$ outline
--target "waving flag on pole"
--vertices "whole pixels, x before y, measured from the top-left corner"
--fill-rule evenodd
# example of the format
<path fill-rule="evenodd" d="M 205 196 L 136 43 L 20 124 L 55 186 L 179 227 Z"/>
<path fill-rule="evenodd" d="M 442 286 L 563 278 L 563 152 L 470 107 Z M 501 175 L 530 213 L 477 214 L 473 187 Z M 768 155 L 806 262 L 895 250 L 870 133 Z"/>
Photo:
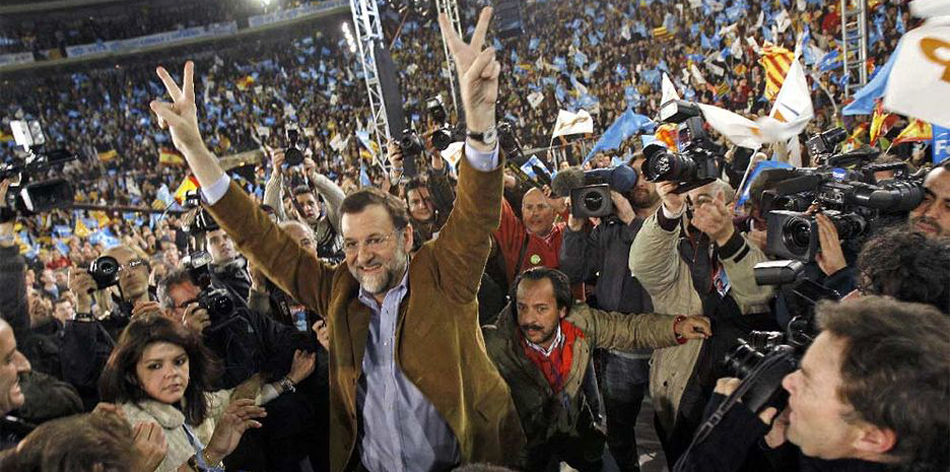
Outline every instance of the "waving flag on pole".
<path fill-rule="evenodd" d="M 892 145 L 896 145 L 909 142 L 922 142 L 931 141 L 933 138 L 933 129 L 931 124 L 915 118 L 908 125 L 894 140 Z"/>
<path fill-rule="evenodd" d="M 556 138 L 560 136 L 565 136 L 578 134 L 593 133 L 593 121 L 591 116 L 586 110 L 581 110 L 576 113 L 572 113 L 564 110 L 560 110 L 555 125 L 552 138 Z"/>
<path fill-rule="evenodd" d="M 186 194 L 187 193 L 194 190 L 198 190 L 200 186 L 195 176 L 189 175 L 185 179 L 175 192 L 174 198 L 179 204 L 183 204 Z"/>
<path fill-rule="evenodd" d="M 769 116 L 758 119 L 757 123 L 768 141 L 786 141 L 802 133 L 808 123 L 814 116 L 814 109 L 804 70 L 796 54 L 793 59 L 787 74 L 783 79 L 783 84 L 778 94 Z"/>

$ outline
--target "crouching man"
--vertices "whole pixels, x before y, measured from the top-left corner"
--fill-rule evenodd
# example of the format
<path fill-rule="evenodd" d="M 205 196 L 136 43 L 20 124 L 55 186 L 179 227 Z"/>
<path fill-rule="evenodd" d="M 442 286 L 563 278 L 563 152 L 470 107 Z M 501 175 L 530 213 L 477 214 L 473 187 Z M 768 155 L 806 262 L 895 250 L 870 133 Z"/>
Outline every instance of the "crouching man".
<path fill-rule="evenodd" d="M 601 470 L 606 439 L 597 386 L 591 360 L 594 348 L 626 350 L 668 347 L 711 336 L 710 321 L 703 316 L 677 317 L 655 314 L 625 315 L 592 309 L 582 304 L 574 305 L 567 276 L 553 268 L 539 267 L 526 271 L 518 277 L 513 287 L 513 302 L 501 312 L 496 325 L 483 327 L 488 354 L 508 384 L 527 439 L 527 445 L 520 459 L 519 470 L 544 471 L 554 462 L 563 461 L 582 472 Z"/>

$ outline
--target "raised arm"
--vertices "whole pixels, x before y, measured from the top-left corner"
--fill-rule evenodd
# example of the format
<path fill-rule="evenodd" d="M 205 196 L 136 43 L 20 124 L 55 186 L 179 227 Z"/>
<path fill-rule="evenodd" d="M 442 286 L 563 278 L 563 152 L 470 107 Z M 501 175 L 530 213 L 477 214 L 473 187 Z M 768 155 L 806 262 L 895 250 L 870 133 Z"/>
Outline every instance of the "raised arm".
<path fill-rule="evenodd" d="M 439 262 L 439 283 L 443 291 L 461 303 L 474 301 L 489 252 L 491 233 L 500 225 L 503 172 L 499 161 L 497 141 L 486 136 L 484 140 L 468 138 L 460 165 L 459 189 L 455 207 L 437 240 L 432 245 L 434 256 Z M 494 48 L 482 49 L 492 10 L 486 7 L 482 11 L 470 44 L 464 43 L 450 26 L 446 15 L 440 15 L 439 21 L 445 39 L 455 59 L 458 70 L 463 106 L 469 133 L 484 133 L 494 129 L 500 65 L 495 59 Z"/>
<path fill-rule="evenodd" d="M 199 133 L 194 90 L 194 64 L 189 60 L 184 67 L 183 85 L 180 89 L 164 68 L 159 67 L 157 73 L 165 85 L 172 102 L 152 101 L 150 105 L 159 117 L 160 125 L 169 127 L 175 147 L 181 152 L 198 181 L 208 209 L 221 227 L 228 233 L 243 254 L 283 290 L 312 310 L 322 313 L 327 311 L 333 270 L 299 245 L 296 239 L 288 235 L 273 222 L 238 185 L 230 181 L 216 158 L 206 147 Z"/>

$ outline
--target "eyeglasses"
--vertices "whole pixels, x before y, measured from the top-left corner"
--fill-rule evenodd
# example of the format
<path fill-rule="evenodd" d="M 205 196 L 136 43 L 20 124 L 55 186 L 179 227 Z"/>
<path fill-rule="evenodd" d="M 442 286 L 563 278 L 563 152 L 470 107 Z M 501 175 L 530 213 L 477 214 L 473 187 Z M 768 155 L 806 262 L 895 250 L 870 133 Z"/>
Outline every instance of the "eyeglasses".
<path fill-rule="evenodd" d="M 376 251 L 382 248 L 399 230 L 398 227 L 386 236 L 373 236 L 366 239 L 362 244 L 368 251 Z M 357 253 L 361 244 L 359 241 L 349 240 L 343 242 L 343 250 L 345 254 L 350 255 Z"/>
<path fill-rule="evenodd" d="M 125 265 L 119 265 L 118 270 L 120 272 L 126 270 L 130 271 L 144 264 L 145 264 L 145 260 L 140 258 L 139 259 L 135 259 L 131 261 Z"/>

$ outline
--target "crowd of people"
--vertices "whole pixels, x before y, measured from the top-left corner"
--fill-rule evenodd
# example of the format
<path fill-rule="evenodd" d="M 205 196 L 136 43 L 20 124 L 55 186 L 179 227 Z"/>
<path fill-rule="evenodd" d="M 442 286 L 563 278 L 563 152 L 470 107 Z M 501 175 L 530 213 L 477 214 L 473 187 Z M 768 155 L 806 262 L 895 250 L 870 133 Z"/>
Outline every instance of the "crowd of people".
<path fill-rule="evenodd" d="M 585 160 L 587 136 L 562 141 L 571 170 L 595 172 L 610 187 L 611 215 L 586 218 L 566 196 L 504 164 L 512 155 L 500 149 L 495 124 L 510 121 L 523 149 L 548 147 L 558 110 L 589 110 L 601 132 L 629 109 L 649 117 L 658 115 L 665 72 L 685 98 L 753 117 L 767 114 L 766 73 L 758 61 L 765 41 L 792 51 L 803 34 L 815 117 L 801 138 L 839 124 L 847 129 L 850 147 L 871 144 L 864 116 L 842 118 L 844 75 L 823 57 L 836 49 L 842 20 L 836 6 L 810 2 L 586 2 L 550 0 L 525 6 L 523 35 L 500 41 L 487 34 L 490 11 L 463 5 L 463 40 L 427 12 L 381 5 L 408 120 L 422 134 L 442 125 L 425 110 L 428 97 L 448 94 L 442 52 L 443 35 L 457 64 L 459 110 L 449 110 L 449 124 L 465 123 L 461 158 L 448 160 L 429 142 L 417 153 L 394 141 L 378 150 L 364 138 L 369 114 L 362 74 L 341 30 L 296 23 L 271 36 L 146 55 L 123 62 L 40 74 L 30 81 L 2 78 L 0 120 L 39 119 L 53 148 L 68 148 L 81 158 L 33 179 L 62 176 L 74 183 L 76 203 L 102 206 L 102 210 L 59 209 L 33 216 L 0 207 L 0 276 L 8 289 L 0 300 L 0 411 L 10 415 L 0 426 L 0 470 L 452 470 L 494 470 L 490 464 L 531 471 L 555 470 L 561 461 L 578 470 L 639 470 L 636 421 L 647 393 L 653 404 L 655 428 L 670 470 L 947 470 L 948 322 L 950 311 L 950 163 L 926 165 L 926 148 L 895 145 L 874 162 L 908 165 L 887 178 L 906 178 L 923 164 L 912 209 L 874 218 L 865 234 L 840 243 L 836 214 L 813 209 L 818 254 L 799 272 L 843 301 L 802 304 L 796 288 L 759 285 L 756 265 L 775 259 L 765 190 L 787 174 L 766 171 L 751 182 L 748 202 L 736 204 L 739 179 L 732 175 L 678 193 L 676 184 L 644 179 L 645 154 L 639 138 Z M 733 371 L 720 361 L 754 331 L 792 332 L 805 312 L 812 316 L 793 365 L 770 385 L 789 398 L 753 406 L 734 405 L 753 369 Z M 873 3 L 870 69 L 881 67 L 913 22 L 903 1 Z M 260 151 L 249 172 L 225 172 L 216 157 Z M 0 134 L 0 154 L 7 163 L 22 157 L 8 134 Z M 197 208 L 176 191 L 190 187 L 202 201 Z M 745 173 L 731 157 L 722 175 Z M 902 131 L 902 119 L 883 134 L 889 140 Z M 130 28 L 142 35 L 165 20 Z M 75 432 L 78 449 L 62 438 L 64 430 Z M 553 158 L 540 151 L 536 157 L 554 170 Z M 782 145 L 761 152 L 786 153 Z"/>

